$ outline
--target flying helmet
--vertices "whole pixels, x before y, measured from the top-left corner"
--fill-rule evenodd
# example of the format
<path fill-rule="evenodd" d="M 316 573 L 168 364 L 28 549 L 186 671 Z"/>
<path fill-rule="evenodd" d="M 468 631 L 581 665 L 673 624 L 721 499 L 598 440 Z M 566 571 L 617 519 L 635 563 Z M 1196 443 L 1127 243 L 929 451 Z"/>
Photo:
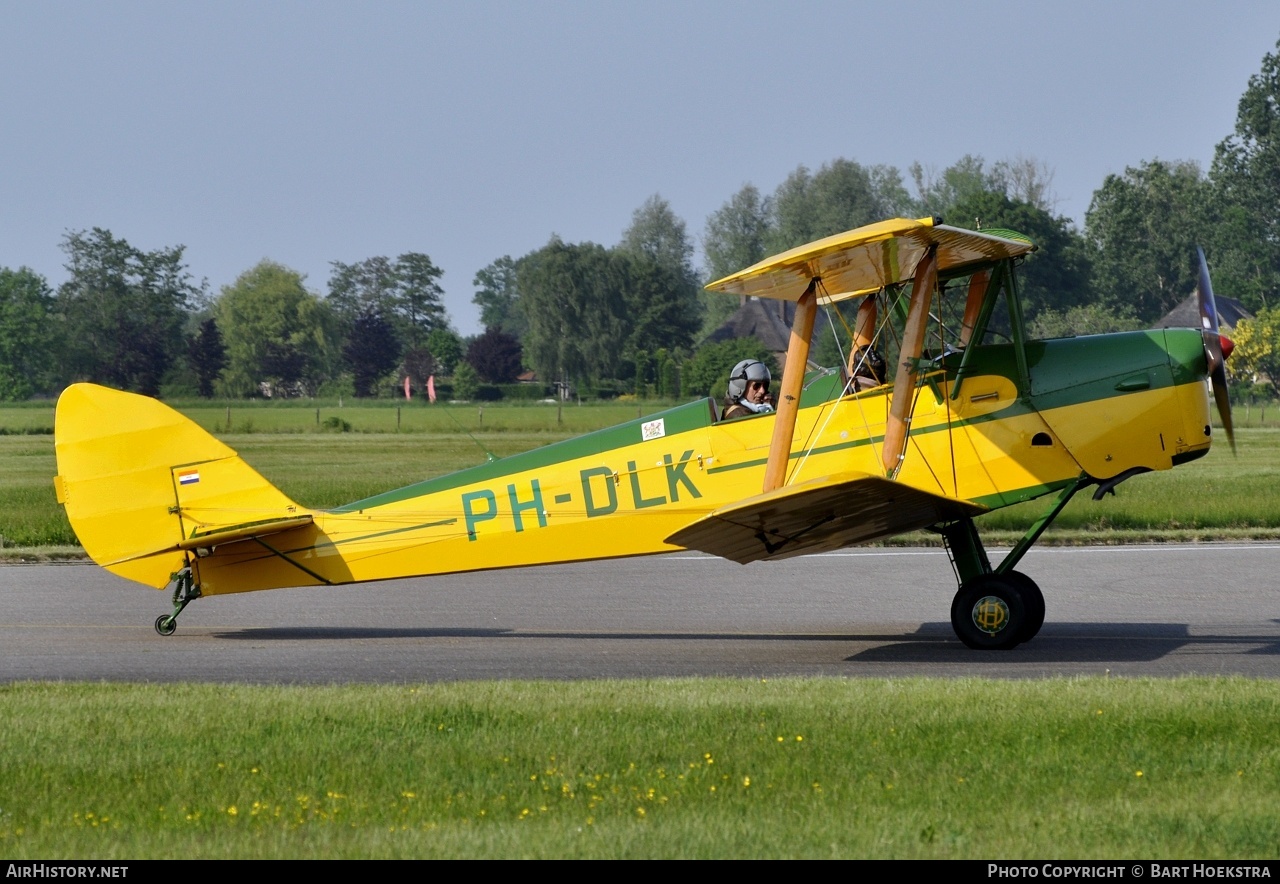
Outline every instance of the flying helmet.
<path fill-rule="evenodd" d="M 767 367 L 761 361 L 748 359 L 741 361 L 735 365 L 730 374 L 728 389 L 728 397 L 731 402 L 739 402 L 745 394 L 748 381 L 762 381 L 767 388 L 771 380 L 771 376 Z"/>

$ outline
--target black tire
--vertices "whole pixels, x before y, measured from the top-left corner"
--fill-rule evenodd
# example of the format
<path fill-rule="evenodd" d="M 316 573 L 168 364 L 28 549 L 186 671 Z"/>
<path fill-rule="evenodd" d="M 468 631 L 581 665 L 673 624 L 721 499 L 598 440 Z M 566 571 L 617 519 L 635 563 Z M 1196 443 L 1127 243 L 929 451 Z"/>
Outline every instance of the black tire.
<path fill-rule="evenodd" d="M 1020 640 L 1022 642 L 1029 641 L 1037 635 L 1043 625 L 1046 613 L 1044 597 L 1038 585 L 1029 577 L 1021 572 L 1009 571 L 1002 575 L 1007 580 L 1017 586 L 1023 597 L 1024 606 L 1026 610 L 1026 619 Z"/>
<path fill-rule="evenodd" d="M 1027 618 L 1026 608 L 1021 591 L 1015 583 L 997 575 L 989 574 L 974 579 L 961 586 L 953 601 L 951 616 L 953 628 L 958 638 L 970 648 L 981 650 L 1008 650 L 1020 643 Z"/>
<path fill-rule="evenodd" d="M 171 636 L 176 630 L 176 618 L 171 615 L 161 615 L 155 622 L 154 626 L 157 633 L 162 636 Z"/>

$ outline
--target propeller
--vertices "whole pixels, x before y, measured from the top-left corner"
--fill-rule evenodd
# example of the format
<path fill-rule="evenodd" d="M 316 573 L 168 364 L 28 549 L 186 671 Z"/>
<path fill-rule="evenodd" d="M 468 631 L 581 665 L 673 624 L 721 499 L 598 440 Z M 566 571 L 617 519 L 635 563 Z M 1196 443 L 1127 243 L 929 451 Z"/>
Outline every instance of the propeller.
<path fill-rule="evenodd" d="M 1203 250 L 1197 245 L 1198 269 L 1198 282 L 1196 291 L 1209 375 L 1218 412 L 1233 454 L 1236 450 L 1225 369 L 1225 360 L 1230 356 L 1234 346 L 1233 342 L 1221 334 L 1218 313 L 1206 262 Z"/>

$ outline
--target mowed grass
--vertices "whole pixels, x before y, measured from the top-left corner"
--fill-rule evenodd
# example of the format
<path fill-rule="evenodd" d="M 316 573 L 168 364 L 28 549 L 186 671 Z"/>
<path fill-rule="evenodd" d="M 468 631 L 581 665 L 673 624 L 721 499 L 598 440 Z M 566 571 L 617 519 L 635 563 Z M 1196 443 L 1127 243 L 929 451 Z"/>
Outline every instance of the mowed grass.
<path fill-rule="evenodd" d="M 697 680 L 459 683 L 435 685 L 293 688 L 252 686 L 13 684 L 0 690 L 0 853 L 10 858 L 342 858 L 1054 858 L 1269 859 L 1279 855 L 1280 683 L 1230 679 L 1130 680 L 1091 678 L 1013 682 L 982 680 Z"/>

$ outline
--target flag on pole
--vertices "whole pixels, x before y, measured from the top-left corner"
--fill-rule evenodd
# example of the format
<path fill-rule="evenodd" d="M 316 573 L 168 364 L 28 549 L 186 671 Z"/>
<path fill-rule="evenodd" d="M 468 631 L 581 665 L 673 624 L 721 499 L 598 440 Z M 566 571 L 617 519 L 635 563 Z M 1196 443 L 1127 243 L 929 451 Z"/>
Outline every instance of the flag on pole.
<path fill-rule="evenodd" d="M 404 392 L 406 400 L 411 400 L 411 383 L 410 378 L 407 374 L 404 380 Z"/>
<path fill-rule="evenodd" d="M 427 384 L 427 389 L 429 401 L 433 404 L 436 400 L 436 396 L 434 382 L 434 376 L 432 375 L 428 377 Z"/>

